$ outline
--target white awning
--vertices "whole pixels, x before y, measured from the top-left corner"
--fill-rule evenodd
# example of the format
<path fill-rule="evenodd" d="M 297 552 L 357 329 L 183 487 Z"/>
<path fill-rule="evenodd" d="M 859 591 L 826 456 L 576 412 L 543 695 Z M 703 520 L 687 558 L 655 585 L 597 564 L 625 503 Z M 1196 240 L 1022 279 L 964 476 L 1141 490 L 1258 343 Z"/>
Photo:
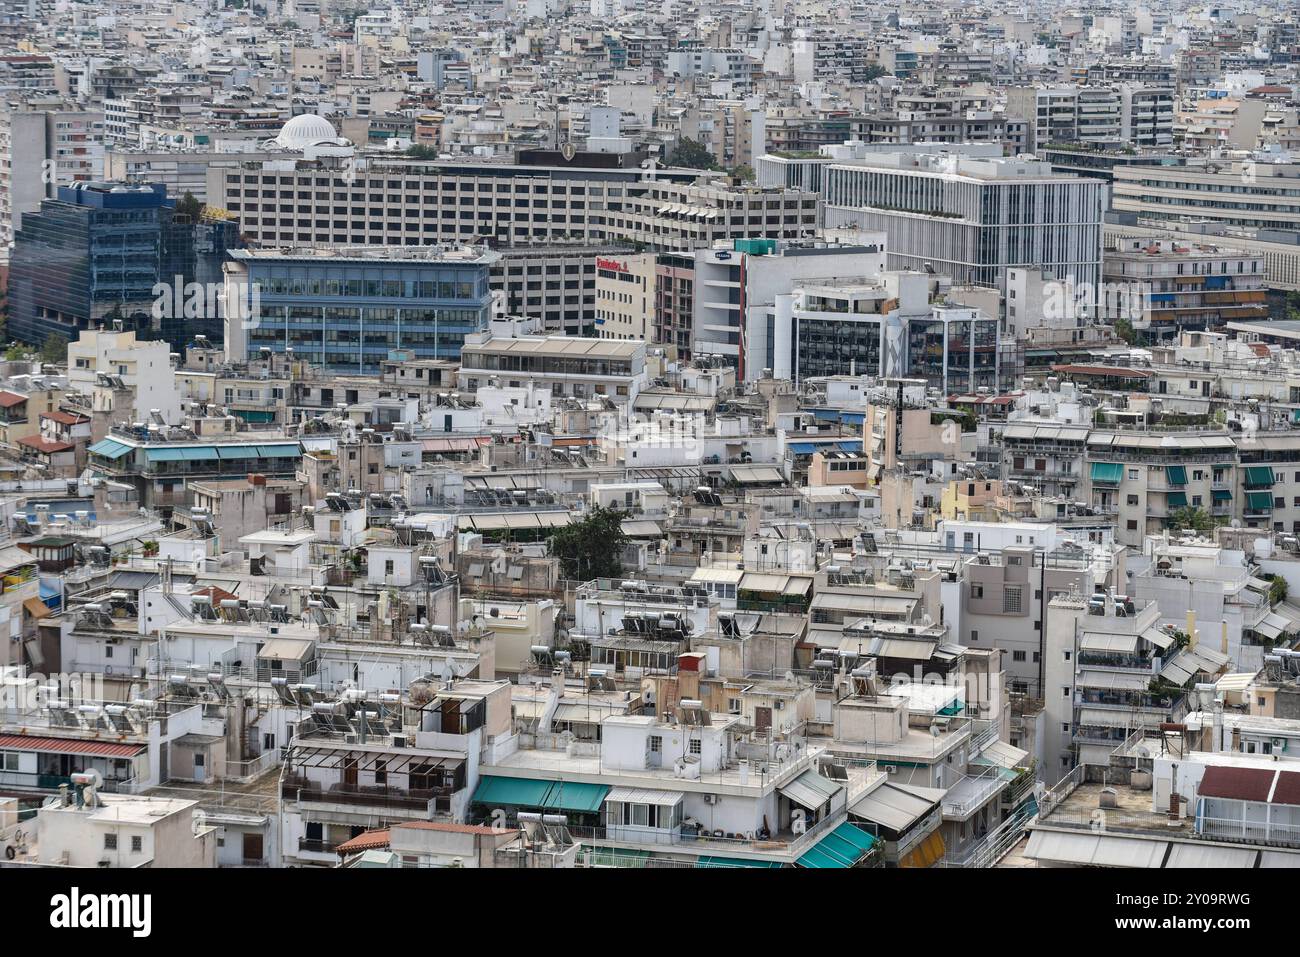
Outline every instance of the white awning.
<path fill-rule="evenodd" d="M 1058 831 L 1033 830 L 1023 855 L 1031 859 L 1069 865 L 1138 868 L 1160 867 L 1169 842 L 1083 833 L 1066 833 Z"/>
<path fill-rule="evenodd" d="M 662 806 L 672 806 L 681 802 L 684 797 L 683 793 L 649 789 L 615 787 L 610 789 L 604 800 L 606 804 L 614 802 L 636 804 L 646 804 Z"/>
<path fill-rule="evenodd" d="M 895 832 L 904 832 L 933 808 L 938 801 L 928 801 L 887 783 L 864 795 L 850 807 L 851 813 Z"/>
<path fill-rule="evenodd" d="M 1254 868 L 1259 850 L 1216 846 L 1212 844 L 1199 844 L 1173 842 L 1167 859 L 1164 865 L 1167 868 Z"/>
<path fill-rule="evenodd" d="M 1081 670 L 1076 680 L 1076 685 L 1081 688 L 1105 690 L 1136 691 L 1142 691 L 1147 689 L 1151 678 L 1147 675 L 1119 672 L 1107 672 L 1091 670 Z"/>
<path fill-rule="evenodd" d="M 788 784 L 778 788 L 779 792 L 800 806 L 815 812 L 826 805 L 834 795 L 844 789 L 842 785 L 827 778 L 810 768 Z"/>
<path fill-rule="evenodd" d="M 1084 651 L 1124 654 L 1134 654 L 1137 649 L 1138 636 L 1102 633 L 1085 633 L 1080 640 L 1080 649 Z"/>

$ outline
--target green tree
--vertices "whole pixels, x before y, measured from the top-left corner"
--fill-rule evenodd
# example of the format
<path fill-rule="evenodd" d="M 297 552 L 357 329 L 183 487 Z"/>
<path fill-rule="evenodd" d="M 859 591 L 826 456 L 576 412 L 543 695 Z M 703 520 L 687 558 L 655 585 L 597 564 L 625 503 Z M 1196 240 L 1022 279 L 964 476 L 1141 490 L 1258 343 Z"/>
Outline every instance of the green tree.
<path fill-rule="evenodd" d="M 747 164 L 740 164 L 729 170 L 729 175 L 734 179 L 741 183 L 747 183 L 755 180 L 755 172 L 753 167 Z"/>
<path fill-rule="evenodd" d="M 717 170 L 718 166 L 712 153 L 699 142 L 691 138 L 683 137 L 676 148 L 668 159 L 668 165 L 688 169 Z"/>
<path fill-rule="evenodd" d="M 588 581 L 602 577 L 618 577 L 623 571 L 621 555 L 627 539 L 621 528 L 625 513 L 617 509 L 596 506 L 582 519 L 559 529 L 549 537 L 550 554 L 560 559 L 563 574 L 567 578 L 580 581 Z"/>
<path fill-rule="evenodd" d="M 52 364 L 62 364 L 67 362 L 67 349 L 70 341 L 64 336 L 57 334 L 51 334 L 45 341 L 39 353 L 39 358 L 43 363 Z"/>
<path fill-rule="evenodd" d="M 1127 344 L 1132 345 L 1136 343 L 1137 339 L 1137 335 L 1136 331 L 1129 320 L 1123 317 L 1116 319 L 1114 326 L 1114 330 L 1117 336 Z"/>
<path fill-rule="evenodd" d="M 1173 510 L 1168 517 L 1168 525 L 1173 529 L 1185 529 L 1200 533 L 1211 532 L 1216 524 L 1212 515 L 1203 508 L 1187 506 Z"/>
<path fill-rule="evenodd" d="M 175 211 L 176 216 L 187 216 L 190 222 L 197 222 L 201 217 L 205 206 L 188 190 L 176 204 Z"/>
<path fill-rule="evenodd" d="M 432 147 L 425 144 L 414 144 L 405 151 L 407 157 L 419 160 L 435 160 L 438 156 L 438 151 Z"/>
<path fill-rule="evenodd" d="M 28 348 L 21 343 L 13 342 L 8 347 L 5 352 L 4 358 L 8 361 L 16 361 L 24 359 L 28 354 Z"/>
<path fill-rule="evenodd" d="M 889 70 L 879 64 L 871 64 L 866 67 L 863 82 L 869 82 L 879 77 L 892 75 Z"/>

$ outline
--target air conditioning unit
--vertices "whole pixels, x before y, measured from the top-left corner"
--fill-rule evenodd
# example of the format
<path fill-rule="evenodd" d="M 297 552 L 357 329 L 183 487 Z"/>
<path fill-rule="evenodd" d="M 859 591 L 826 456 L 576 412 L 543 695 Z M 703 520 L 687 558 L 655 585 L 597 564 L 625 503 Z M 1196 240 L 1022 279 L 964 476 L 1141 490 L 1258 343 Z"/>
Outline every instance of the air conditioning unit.
<path fill-rule="evenodd" d="M 882 770 L 887 774 L 893 774 L 897 772 L 897 766 L 893 765 L 882 765 Z"/>
<path fill-rule="evenodd" d="M 703 797 L 704 803 L 708 805 L 716 805 L 718 802 L 718 795 L 714 794 L 705 794 Z"/>

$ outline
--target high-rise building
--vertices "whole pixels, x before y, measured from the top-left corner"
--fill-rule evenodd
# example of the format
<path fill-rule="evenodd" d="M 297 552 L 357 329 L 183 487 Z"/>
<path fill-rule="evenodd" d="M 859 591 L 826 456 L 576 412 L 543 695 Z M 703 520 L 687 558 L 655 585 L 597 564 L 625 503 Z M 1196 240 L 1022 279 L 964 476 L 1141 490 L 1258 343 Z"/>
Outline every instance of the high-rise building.
<path fill-rule="evenodd" d="M 230 361 L 241 362 L 265 352 L 289 355 L 336 372 L 376 374 L 392 350 L 403 349 L 417 360 L 444 359 L 458 360 L 466 335 L 488 329 L 492 303 L 488 272 L 498 254 L 477 248 L 446 249 L 439 247 L 366 247 L 288 250 L 234 250 L 226 274 L 226 355 Z M 237 296 L 248 306 L 237 310 L 230 305 Z"/>
<path fill-rule="evenodd" d="M 846 226 L 885 234 L 889 268 L 939 272 L 961 284 L 1000 286 L 1007 266 L 1040 266 L 1060 277 L 1095 284 L 1100 281 L 1104 187 L 1101 182 L 1054 172 L 1049 164 L 1030 160 L 1002 158 L 995 144 L 945 149 L 916 144 L 907 153 L 844 148 L 844 154 L 857 157 L 828 165 L 824 174 L 825 220 L 828 227 Z"/>
<path fill-rule="evenodd" d="M 16 233 L 9 278 L 9 333 L 23 342 L 42 343 L 52 334 L 75 340 L 81 331 L 103 324 L 106 318 L 120 319 L 127 328 L 151 329 L 155 286 L 165 274 L 161 227 L 171 208 L 162 186 L 86 183 L 58 188 L 58 199 L 43 201 L 37 211 L 24 215 L 21 229 Z"/>

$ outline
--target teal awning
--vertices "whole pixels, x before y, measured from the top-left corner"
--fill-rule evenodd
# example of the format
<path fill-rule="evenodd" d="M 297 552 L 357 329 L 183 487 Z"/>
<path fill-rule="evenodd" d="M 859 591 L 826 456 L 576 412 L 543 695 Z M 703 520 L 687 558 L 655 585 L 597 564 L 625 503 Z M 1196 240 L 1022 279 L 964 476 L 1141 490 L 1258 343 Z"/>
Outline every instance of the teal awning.
<path fill-rule="evenodd" d="M 568 782 L 555 782 L 541 807 L 546 810 L 570 811 L 584 813 L 595 813 L 600 811 L 605 797 L 610 791 L 609 785 Z"/>
<path fill-rule="evenodd" d="M 700 868 L 754 868 L 775 869 L 784 866 L 779 862 L 720 857 L 704 856 L 697 859 L 695 867 Z"/>
<path fill-rule="evenodd" d="M 1183 508 L 1187 506 L 1187 495 L 1183 492 L 1176 492 L 1172 491 L 1167 493 L 1167 504 L 1169 508 Z"/>
<path fill-rule="evenodd" d="M 1116 463 L 1102 463 L 1098 462 L 1091 465 L 1091 481 L 1095 484 L 1103 484 L 1118 485 L 1123 478 L 1123 465 Z"/>
<path fill-rule="evenodd" d="M 1270 511 L 1272 507 L 1272 497 L 1271 492 L 1247 492 L 1247 509 L 1251 511 Z"/>
<path fill-rule="evenodd" d="M 807 868 L 851 868 L 864 858 L 876 842 L 876 838 L 848 821 L 840 824 L 797 860 L 798 865 Z"/>
<path fill-rule="evenodd" d="M 553 811 L 568 811 L 584 813 L 597 813 L 610 789 L 609 785 L 514 778 L 485 775 L 481 779 L 472 799 L 474 803 L 492 806 L 517 807 Z"/>
<path fill-rule="evenodd" d="M 134 447 L 109 439 L 105 439 L 89 447 L 88 453 L 112 459 L 118 459 L 131 452 Z"/>
<path fill-rule="evenodd" d="M 1182 486 L 1187 484 L 1186 468 L 1182 466 L 1167 466 L 1166 472 L 1168 484 Z"/>
<path fill-rule="evenodd" d="M 1225 489 L 1214 489 L 1212 492 L 1212 499 L 1217 502 L 1224 501 L 1230 501 L 1232 498 L 1232 491 Z"/>
<path fill-rule="evenodd" d="M 275 458 L 298 457 L 302 454 L 301 447 L 297 444 L 288 444 L 284 445 L 262 445 L 256 447 L 258 456 L 266 458 Z"/>
<path fill-rule="evenodd" d="M 1250 466 L 1245 469 L 1245 484 L 1250 487 L 1255 487 L 1266 486 L 1271 487 L 1274 483 L 1274 475 L 1271 467 Z"/>
<path fill-rule="evenodd" d="M 472 802 L 493 806 L 540 807 L 554 782 L 491 776 L 486 775 L 481 777 Z"/>
<path fill-rule="evenodd" d="M 244 421 L 256 423 L 269 423 L 274 421 L 275 417 L 275 410 L 242 410 L 236 409 L 233 414 Z"/>

